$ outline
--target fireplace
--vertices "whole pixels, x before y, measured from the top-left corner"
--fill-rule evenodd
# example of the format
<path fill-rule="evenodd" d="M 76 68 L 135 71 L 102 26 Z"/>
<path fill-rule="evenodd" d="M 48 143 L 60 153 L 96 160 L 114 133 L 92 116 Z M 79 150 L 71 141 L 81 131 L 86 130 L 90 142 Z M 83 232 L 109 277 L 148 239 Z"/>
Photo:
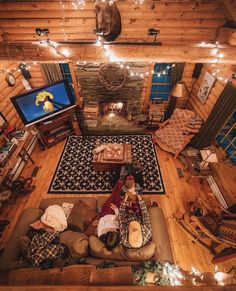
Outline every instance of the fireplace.
<path fill-rule="evenodd" d="M 110 115 L 108 116 L 112 117 L 116 115 L 120 115 L 124 117 L 128 117 L 127 102 L 100 102 L 100 108 L 101 116 Z"/>

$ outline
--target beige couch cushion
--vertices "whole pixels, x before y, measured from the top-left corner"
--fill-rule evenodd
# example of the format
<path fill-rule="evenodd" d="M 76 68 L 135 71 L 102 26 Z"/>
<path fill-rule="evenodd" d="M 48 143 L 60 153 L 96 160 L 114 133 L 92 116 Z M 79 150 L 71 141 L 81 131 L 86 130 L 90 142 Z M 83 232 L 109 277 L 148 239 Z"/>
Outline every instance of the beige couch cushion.
<path fill-rule="evenodd" d="M 66 231 L 61 233 L 60 234 L 60 243 L 61 243 L 65 244 L 68 248 L 72 257 L 80 258 L 88 255 L 88 238 L 85 234 L 77 232 L 70 231 Z"/>
<path fill-rule="evenodd" d="M 89 238 L 89 242 L 90 250 L 91 254 L 96 257 L 106 259 L 122 260 L 124 259 L 121 255 L 119 246 L 116 247 L 110 251 L 106 248 L 105 244 L 98 238 L 94 236 L 90 236 Z"/>
<path fill-rule="evenodd" d="M 124 259 L 132 261 L 144 261 L 150 259 L 154 255 L 155 249 L 155 244 L 151 241 L 146 245 L 140 248 L 136 249 L 129 249 L 122 246 L 120 248 L 121 254 L 124 258 Z"/>
<path fill-rule="evenodd" d="M 155 250 L 154 257 L 155 260 L 168 261 L 172 263 L 174 263 L 173 255 L 172 253 L 170 241 L 166 223 L 164 215 L 162 210 L 158 207 L 150 207 L 149 210 L 150 217 L 152 229 L 152 240 L 156 246 Z"/>

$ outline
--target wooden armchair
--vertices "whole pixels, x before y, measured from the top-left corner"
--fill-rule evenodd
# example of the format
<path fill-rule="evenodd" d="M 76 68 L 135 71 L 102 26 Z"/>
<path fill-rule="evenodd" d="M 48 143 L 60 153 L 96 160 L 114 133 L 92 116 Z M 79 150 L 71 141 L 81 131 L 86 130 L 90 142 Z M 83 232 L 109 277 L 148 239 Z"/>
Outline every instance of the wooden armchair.
<path fill-rule="evenodd" d="M 175 218 L 177 225 L 188 235 L 196 242 L 201 246 L 206 249 L 214 255 L 217 255 L 225 249 L 230 249 L 231 253 L 235 253 L 236 249 L 236 225 L 235 214 L 232 214 L 226 210 L 222 209 L 222 208 L 219 204 L 217 205 L 216 199 L 211 194 L 208 199 L 204 199 L 199 197 L 194 201 L 189 203 L 189 207 L 188 212 L 184 214 L 182 218 Z M 227 212 L 227 220 L 225 220 L 223 214 Z"/>
<path fill-rule="evenodd" d="M 159 129 L 155 132 L 154 137 L 156 143 L 162 148 L 166 151 L 171 152 L 177 157 L 182 150 L 184 149 L 194 136 L 199 130 L 201 126 L 202 122 L 198 116 L 193 112 L 189 110 L 181 109 L 177 108 L 174 112 L 170 118 L 161 124 Z M 197 125 L 197 129 L 195 128 Z"/>

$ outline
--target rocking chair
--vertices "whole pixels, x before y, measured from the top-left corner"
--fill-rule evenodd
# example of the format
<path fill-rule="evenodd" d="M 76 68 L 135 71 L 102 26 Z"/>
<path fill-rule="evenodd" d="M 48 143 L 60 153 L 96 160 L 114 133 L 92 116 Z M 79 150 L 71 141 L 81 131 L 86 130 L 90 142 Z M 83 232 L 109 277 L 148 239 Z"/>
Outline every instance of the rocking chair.
<path fill-rule="evenodd" d="M 184 214 L 182 218 L 175 218 L 177 225 L 189 236 L 197 243 L 202 247 L 206 249 L 216 257 L 225 249 L 229 249 L 231 254 L 235 254 L 236 250 L 236 215 L 231 213 L 215 203 L 217 202 L 212 193 L 208 199 L 203 199 L 199 196 L 194 202 L 190 202 L 188 212 Z M 227 220 L 225 220 L 225 213 L 227 216 Z M 229 255 L 229 252 L 226 254 Z M 214 257 L 213 260 L 214 263 Z"/>

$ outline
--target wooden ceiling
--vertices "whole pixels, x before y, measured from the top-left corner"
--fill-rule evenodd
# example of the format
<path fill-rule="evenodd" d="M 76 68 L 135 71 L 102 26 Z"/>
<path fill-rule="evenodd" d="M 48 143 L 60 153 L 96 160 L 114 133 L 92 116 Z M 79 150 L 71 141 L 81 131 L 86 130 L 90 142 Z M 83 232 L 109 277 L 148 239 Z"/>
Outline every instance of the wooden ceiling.
<path fill-rule="evenodd" d="M 189 54 L 188 48 L 201 42 L 215 42 L 218 29 L 227 22 L 227 15 L 225 7 L 221 0 L 217 1 L 213 0 L 184 0 L 180 1 L 170 0 L 145 0 L 143 5 L 134 4 L 134 0 L 117 0 L 116 3 L 121 13 L 122 23 L 122 33 L 116 41 L 136 41 L 141 42 L 145 41 L 152 42 L 154 38 L 147 35 L 148 29 L 153 27 L 160 30 L 160 33 L 157 37 L 157 41 L 161 41 L 166 53 L 170 52 L 170 45 L 175 53 L 175 46 L 181 46 L 184 54 L 186 54 L 185 48 Z M 14 56 L 8 52 L 13 48 L 19 48 L 20 51 L 25 49 L 27 45 L 46 38 L 38 36 L 35 32 L 35 27 L 48 28 L 50 32 L 49 36 L 51 40 L 60 41 L 65 41 L 65 35 L 62 30 L 63 27 L 69 42 L 84 41 L 96 41 L 96 36 L 94 33 L 95 25 L 95 11 L 93 1 L 87 0 L 83 10 L 74 10 L 71 0 L 62 0 L 64 7 L 63 11 L 59 0 L 23 1 L 8 1 L 0 1 L 0 58 L 10 59 Z M 40 51 L 43 59 L 44 53 L 40 47 L 38 55 L 29 57 L 40 60 Z M 130 47 L 126 49 L 124 54 L 132 55 L 132 50 Z M 190 58 L 197 58 L 196 49 L 192 54 Z M 204 58 L 210 52 L 206 52 L 206 54 L 200 55 L 200 59 Z M 92 54 L 100 58 L 99 53 L 96 48 L 96 53 Z M 148 49 L 147 54 L 153 53 L 154 49 Z M 24 46 L 15 46 L 23 42 Z M 86 59 L 86 50 L 85 51 L 84 59 Z M 54 59 L 51 55 L 48 59 Z M 182 50 L 177 48 L 177 52 Z M 87 59 L 91 59 L 88 55 Z"/>

